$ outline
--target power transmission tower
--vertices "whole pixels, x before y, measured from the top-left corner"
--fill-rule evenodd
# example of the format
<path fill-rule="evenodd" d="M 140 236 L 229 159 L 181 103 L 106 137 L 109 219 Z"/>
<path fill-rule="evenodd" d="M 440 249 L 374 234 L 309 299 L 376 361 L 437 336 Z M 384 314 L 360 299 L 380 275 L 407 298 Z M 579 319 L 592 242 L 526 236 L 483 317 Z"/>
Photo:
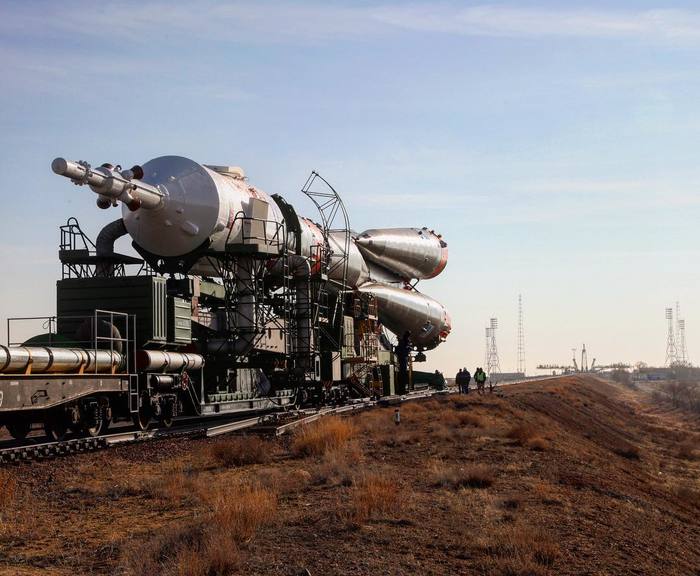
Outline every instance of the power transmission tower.
<path fill-rule="evenodd" d="M 485 332 L 485 347 L 484 366 L 488 371 L 489 361 L 490 345 L 491 333 L 491 329 L 488 327 L 486 327 Z"/>
<path fill-rule="evenodd" d="M 498 353 L 496 342 L 496 330 L 498 326 L 498 322 L 497 318 L 491 318 L 489 328 L 487 328 L 487 340 L 488 344 L 487 351 L 487 360 L 486 364 L 487 368 L 487 372 L 490 379 L 493 375 L 501 373 L 500 363 Z"/>
<path fill-rule="evenodd" d="M 678 357 L 675 339 L 673 317 L 673 308 L 666 308 L 665 315 L 668 322 L 668 330 L 667 339 L 666 356 L 665 365 L 671 366 L 677 363 Z"/>
<path fill-rule="evenodd" d="M 523 314 L 522 295 L 520 293 L 518 299 L 518 324 L 517 347 L 517 372 L 524 375 L 526 370 L 524 337 L 524 323 Z"/>
<path fill-rule="evenodd" d="M 687 352 L 685 334 L 685 320 L 681 318 L 679 302 L 676 302 L 676 328 L 675 341 L 677 353 L 677 362 L 683 365 L 688 365 L 690 364 Z"/>

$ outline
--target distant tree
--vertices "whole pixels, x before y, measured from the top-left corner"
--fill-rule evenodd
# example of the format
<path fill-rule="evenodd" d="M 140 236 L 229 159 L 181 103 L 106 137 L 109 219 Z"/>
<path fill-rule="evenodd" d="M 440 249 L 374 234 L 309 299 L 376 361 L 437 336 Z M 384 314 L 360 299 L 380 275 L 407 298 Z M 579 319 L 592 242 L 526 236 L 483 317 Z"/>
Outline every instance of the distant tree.
<path fill-rule="evenodd" d="M 611 377 L 614 381 L 619 383 L 625 386 L 633 389 L 637 388 L 636 384 L 632 381 L 631 374 L 627 371 L 623 369 L 618 369 L 611 372 Z"/>

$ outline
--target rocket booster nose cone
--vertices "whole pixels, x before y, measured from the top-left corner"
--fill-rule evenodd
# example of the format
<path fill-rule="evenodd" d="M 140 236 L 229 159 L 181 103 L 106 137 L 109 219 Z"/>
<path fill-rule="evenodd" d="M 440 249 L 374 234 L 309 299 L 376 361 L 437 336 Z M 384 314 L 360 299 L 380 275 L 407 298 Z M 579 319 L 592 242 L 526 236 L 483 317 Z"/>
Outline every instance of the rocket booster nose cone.
<path fill-rule="evenodd" d="M 443 305 L 432 298 L 415 290 L 409 290 L 374 282 L 370 282 L 360 286 L 359 291 L 372 293 L 377 298 L 379 319 L 389 330 L 398 335 L 403 334 L 406 330 L 410 330 L 414 344 L 424 349 L 431 349 L 437 346 L 446 338 L 450 331 L 449 314 Z"/>
<path fill-rule="evenodd" d="M 381 266 L 405 279 L 415 278 L 420 279 L 430 278 L 437 275 L 444 269 L 447 259 L 447 245 L 440 237 L 433 232 L 426 229 L 410 228 L 388 228 L 384 229 L 373 229 L 363 232 L 356 240 L 357 245 L 365 257 L 370 261 Z"/>
<path fill-rule="evenodd" d="M 356 241 L 357 245 L 362 249 L 367 252 L 380 257 L 386 250 L 386 243 L 385 239 L 367 233 L 363 233 Z"/>

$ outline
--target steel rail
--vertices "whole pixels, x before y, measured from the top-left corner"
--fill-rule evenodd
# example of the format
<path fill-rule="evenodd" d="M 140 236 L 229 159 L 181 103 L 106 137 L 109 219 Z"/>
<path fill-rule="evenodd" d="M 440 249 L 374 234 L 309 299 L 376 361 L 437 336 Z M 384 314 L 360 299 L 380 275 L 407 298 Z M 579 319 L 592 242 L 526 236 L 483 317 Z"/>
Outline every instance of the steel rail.
<path fill-rule="evenodd" d="M 300 426 L 309 424 L 326 416 L 347 413 L 366 409 L 376 405 L 391 405 L 429 397 L 434 395 L 452 393 L 448 390 L 429 390 L 399 395 L 390 396 L 375 400 L 365 398 L 343 406 L 318 409 L 304 409 L 292 412 L 273 412 L 241 420 L 236 420 L 223 423 L 191 423 L 173 428 L 156 428 L 145 431 L 135 430 L 108 434 L 100 436 L 39 443 L 33 442 L 0 450 L 0 464 L 48 459 L 65 455 L 87 452 L 132 443 L 178 437 L 190 437 L 211 438 L 230 433 L 247 430 L 281 436 Z M 296 417 L 296 419 L 279 424 L 274 421 L 280 417 Z"/>

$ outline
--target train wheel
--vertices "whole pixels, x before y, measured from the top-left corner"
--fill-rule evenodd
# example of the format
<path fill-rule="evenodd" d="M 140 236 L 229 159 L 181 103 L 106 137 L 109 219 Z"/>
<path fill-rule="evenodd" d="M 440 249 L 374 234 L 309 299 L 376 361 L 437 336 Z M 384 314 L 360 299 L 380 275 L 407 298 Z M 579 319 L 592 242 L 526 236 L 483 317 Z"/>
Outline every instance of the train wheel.
<path fill-rule="evenodd" d="M 161 412 L 159 420 L 160 427 L 169 428 L 172 426 L 175 412 L 175 406 L 174 401 L 169 401 L 165 400 L 161 405 Z"/>
<path fill-rule="evenodd" d="M 111 409 L 108 400 L 104 398 L 100 400 L 100 407 L 92 410 L 83 416 L 84 419 L 81 428 L 81 432 L 85 435 L 91 437 L 96 437 L 105 433 L 109 426 L 111 418 Z"/>
<path fill-rule="evenodd" d="M 18 421 L 16 422 L 7 422 L 6 425 L 8 431 L 13 438 L 18 440 L 22 440 L 26 438 L 31 428 L 31 424 L 26 421 Z"/>
<path fill-rule="evenodd" d="M 164 415 L 159 419 L 159 423 L 161 427 L 165 428 L 169 428 L 172 426 L 173 420 L 172 416 L 170 415 Z"/>
<path fill-rule="evenodd" d="M 87 436 L 92 437 L 96 437 L 104 433 L 108 427 L 109 423 L 104 417 L 101 416 L 97 418 L 92 418 L 90 421 L 85 423 L 82 428 L 82 432 Z"/>
<path fill-rule="evenodd" d="M 47 418 L 44 424 L 44 429 L 47 437 L 52 441 L 62 441 L 68 432 L 69 424 L 67 420 L 63 414 L 52 414 L 47 416 Z"/>
<path fill-rule="evenodd" d="M 142 394 L 140 399 L 138 412 L 132 414 L 132 420 L 137 429 L 143 431 L 147 430 L 150 424 L 152 413 L 149 396 L 146 394 Z"/>

